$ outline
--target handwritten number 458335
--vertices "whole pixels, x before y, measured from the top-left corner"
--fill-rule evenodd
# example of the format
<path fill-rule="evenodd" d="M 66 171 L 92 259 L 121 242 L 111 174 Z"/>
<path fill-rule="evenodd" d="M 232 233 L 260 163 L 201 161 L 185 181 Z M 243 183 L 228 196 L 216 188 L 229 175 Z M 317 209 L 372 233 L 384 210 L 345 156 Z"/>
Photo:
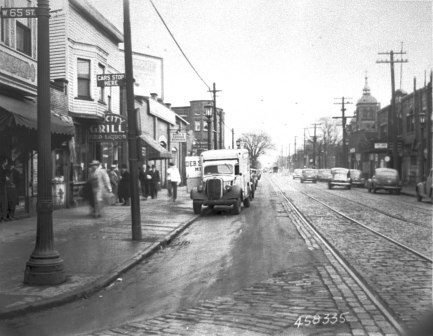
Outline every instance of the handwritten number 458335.
<path fill-rule="evenodd" d="M 316 315 L 300 315 L 294 324 L 298 328 L 304 325 L 307 326 L 320 324 L 320 323 L 324 325 L 330 324 L 332 325 L 338 323 L 345 323 L 346 321 L 345 315 L 349 313 L 350 312 L 346 312 L 344 313 L 340 313 L 339 315 L 336 313 Z"/>

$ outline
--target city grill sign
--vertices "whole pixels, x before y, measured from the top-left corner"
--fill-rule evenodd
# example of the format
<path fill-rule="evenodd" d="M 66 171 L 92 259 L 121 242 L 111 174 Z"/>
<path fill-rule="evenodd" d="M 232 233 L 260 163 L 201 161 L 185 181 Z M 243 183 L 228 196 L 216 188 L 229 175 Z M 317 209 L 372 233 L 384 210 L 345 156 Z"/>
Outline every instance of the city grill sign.
<path fill-rule="evenodd" d="M 89 141 L 125 141 L 127 138 L 127 121 L 125 117 L 121 115 L 109 113 L 105 115 L 104 122 L 100 124 L 93 125 L 89 127 Z"/>

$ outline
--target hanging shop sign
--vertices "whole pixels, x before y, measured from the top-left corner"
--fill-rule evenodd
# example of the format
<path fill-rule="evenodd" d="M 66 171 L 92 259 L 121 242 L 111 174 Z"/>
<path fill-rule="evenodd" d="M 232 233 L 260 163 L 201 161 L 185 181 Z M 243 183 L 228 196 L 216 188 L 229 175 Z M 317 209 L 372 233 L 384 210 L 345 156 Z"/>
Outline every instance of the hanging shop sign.
<path fill-rule="evenodd" d="M 186 134 L 187 133 L 181 132 L 176 132 L 171 134 L 171 143 L 176 143 L 185 142 L 187 141 Z"/>
<path fill-rule="evenodd" d="M 103 124 L 96 124 L 89 127 L 89 141 L 127 141 L 127 119 L 123 116 L 118 114 L 106 113 Z"/>
<path fill-rule="evenodd" d="M 119 86 L 123 84 L 125 80 L 125 74 L 119 73 L 117 74 L 101 74 L 97 75 L 97 86 L 100 87 Z"/>

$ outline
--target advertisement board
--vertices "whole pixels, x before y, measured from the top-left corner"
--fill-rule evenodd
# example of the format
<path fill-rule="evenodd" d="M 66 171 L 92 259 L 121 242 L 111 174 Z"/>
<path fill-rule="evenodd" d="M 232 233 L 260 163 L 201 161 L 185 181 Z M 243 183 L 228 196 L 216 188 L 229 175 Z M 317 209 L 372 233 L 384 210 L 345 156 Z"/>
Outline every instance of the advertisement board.
<path fill-rule="evenodd" d="M 187 156 L 185 159 L 186 178 L 187 180 L 187 192 L 191 191 L 193 188 L 198 186 L 201 180 L 201 172 L 200 157 L 198 156 Z"/>

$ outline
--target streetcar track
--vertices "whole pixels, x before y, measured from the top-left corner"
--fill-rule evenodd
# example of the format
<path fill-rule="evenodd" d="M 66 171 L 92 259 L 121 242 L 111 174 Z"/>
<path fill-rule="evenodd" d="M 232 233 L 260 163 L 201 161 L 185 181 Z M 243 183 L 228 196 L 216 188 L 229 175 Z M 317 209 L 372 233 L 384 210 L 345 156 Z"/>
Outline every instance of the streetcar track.
<path fill-rule="evenodd" d="M 406 219 L 386 212 L 379 209 L 375 207 L 368 206 L 362 203 L 345 197 L 339 194 L 334 193 L 330 192 L 327 190 L 320 189 L 316 189 L 332 195 L 343 199 L 350 202 L 354 203 L 367 208 L 372 209 L 377 212 L 384 215 L 395 219 L 406 223 L 425 227 L 429 227 L 428 223 L 427 225 L 423 223 L 414 221 L 410 221 Z M 410 207 L 412 205 L 408 206 L 406 203 L 406 206 Z M 430 213 L 424 213 L 427 215 Z M 304 195 L 308 195 L 304 193 Z M 384 200 L 387 201 L 389 200 Z M 404 202 L 399 202 L 402 203 Z"/>
<path fill-rule="evenodd" d="M 282 196 L 286 203 L 297 216 L 315 235 L 318 239 L 344 268 L 355 282 L 361 287 L 364 292 L 393 326 L 397 330 L 402 334 L 405 330 L 398 321 L 394 318 L 394 314 L 386 307 L 385 308 L 386 303 L 376 291 L 371 288 L 368 283 L 350 264 L 328 240 L 324 235 L 320 233 L 316 226 L 309 221 L 289 198 L 285 195 L 280 186 L 275 183 L 271 178 L 270 180 L 272 185 L 278 189 L 278 194 Z"/>
<path fill-rule="evenodd" d="M 423 259 L 432 263 L 433 263 L 433 259 L 432 259 L 413 249 L 408 246 L 401 243 L 390 237 L 385 235 L 370 227 L 346 215 L 338 210 L 319 200 L 312 196 L 305 193 L 301 191 L 299 191 L 299 192 L 308 197 L 328 208 L 330 210 L 342 217 L 345 218 L 351 222 L 363 227 L 364 228 L 385 239 L 389 241 L 403 249 L 410 252 Z"/>

